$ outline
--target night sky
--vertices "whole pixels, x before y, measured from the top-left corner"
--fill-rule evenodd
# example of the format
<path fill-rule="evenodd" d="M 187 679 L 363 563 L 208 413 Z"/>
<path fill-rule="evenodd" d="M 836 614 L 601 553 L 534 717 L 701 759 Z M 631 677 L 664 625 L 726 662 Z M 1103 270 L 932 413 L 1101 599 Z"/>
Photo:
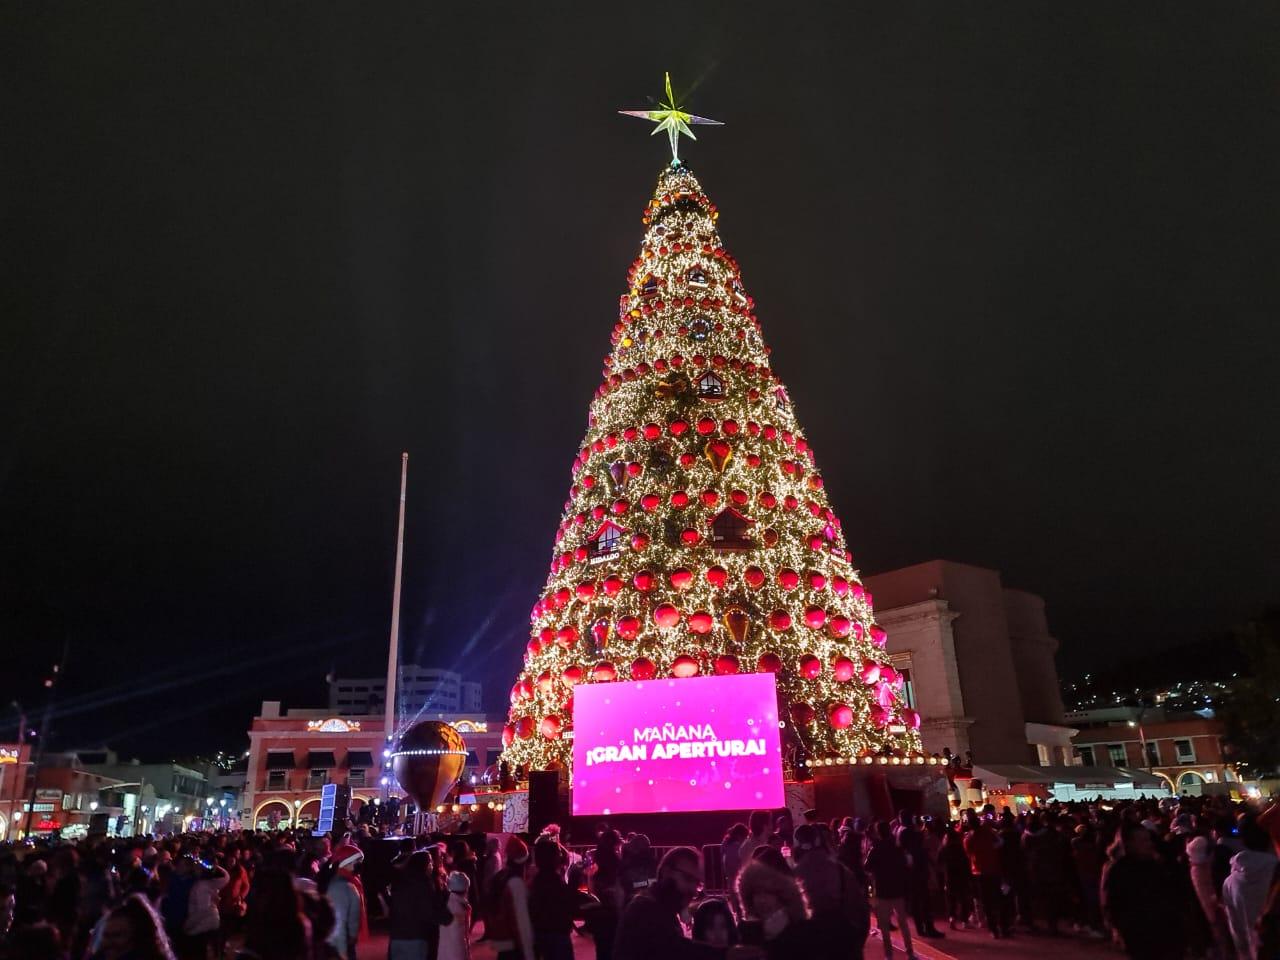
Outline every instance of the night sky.
<path fill-rule="evenodd" d="M 628 266 L 641 240 L 640 212 L 666 159 L 666 139 L 614 110 L 644 104 L 668 68 L 694 111 L 727 122 L 681 150 L 722 212 L 721 235 L 738 260 L 861 570 L 868 574 L 938 557 L 999 568 L 1008 584 L 1043 594 L 1068 674 L 1224 629 L 1280 599 L 1279 178 L 1280 9 L 1273 4 L 753 4 L 8 4 L 0 26 L 5 297 L 0 319 L 0 703 L 42 704 L 44 672 L 69 647 L 53 742 L 161 756 L 238 747 L 261 699 L 322 705 L 331 668 L 375 674 L 384 669 L 400 450 L 411 452 L 403 640 L 407 659 L 458 667 L 484 681 L 497 709 L 516 669 Z"/>

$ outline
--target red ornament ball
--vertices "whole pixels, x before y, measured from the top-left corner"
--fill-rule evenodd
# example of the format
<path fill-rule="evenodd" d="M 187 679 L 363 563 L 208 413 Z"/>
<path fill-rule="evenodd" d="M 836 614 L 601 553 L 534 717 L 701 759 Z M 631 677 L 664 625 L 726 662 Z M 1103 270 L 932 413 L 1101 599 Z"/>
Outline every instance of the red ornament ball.
<path fill-rule="evenodd" d="M 763 585 L 765 581 L 765 575 L 762 569 L 756 566 L 748 566 L 744 572 L 743 577 L 746 584 L 753 589 L 757 589 Z"/>
<path fill-rule="evenodd" d="M 656 624 L 660 627 L 665 629 L 669 629 L 678 625 L 680 621 L 680 612 L 673 604 L 661 604 L 654 609 L 653 616 Z"/>
<path fill-rule="evenodd" d="M 698 661 L 693 657 L 689 655 L 680 655 L 673 661 L 671 669 L 672 675 L 678 678 L 686 678 L 698 675 L 700 671 L 700 667 Z"/>
<path fill-rule="evenodd" d="M 562 670 L 562 678 L 566 684 L 571 686 L 579 682 L 583 676 L 583 671 L 581 667 L 577 665 L 570 665 Z"/>
<path fill-rule="evenodd" d="M 854 677 L 856 670 L 853 661 L 846 657 L 837 657 L 833 662 L 832 667 L 833 675 L 838 682 L 847 682 Z"/>
<path fill-rule="evenodd" d="M 822 664 L 817 656 L 810 654 L 806 654 L 799 659 L 799 675 L 806 679 L 816 679 L 822 673 Z"/>
<path fill-rule="evenodd" d="M 689 588 L 693 582 L 693 575 L 691 571 L 685 568 L 677 568 L 668 574 L 669 580 L 673 588 L 683 591 Z"/>
<path fill-rule="evenodd" d="M 831 635 L 836 638 L 843 638 L 848 636 L 852 628 L 852 622 L 849 618 L 842 615 L 836 615 L 828 620 L 828 629 Z"/>
<path fill-rule="evenodd" d="M 852 709 L 848 704 L 836 703 L 831 705 L 828 711 L 828 718 L 832 726 L 837 729 L 844 729 L 849 727 L 853 722 L 854 717 Z"/>
<path fill-rule="evenodd" d="M 782 665 L 780 658 L 775 653 L 766 653 L 761 655 L 757 662 L 757 668 L 758 672 L 777 673 L 781 671 Z"/>
<path fill-rule="evenodd" d="M 770 628 L 776 631 L 784 631 L 791 627 L 792 620 L 791 616 L 787 611 L 780 609 L 775 609 L 769 615 L 769 624 Z"/>
<path fill-rule="evenodd" d="M 790 591 L 798 587 L 800 580 L 799 575 L 793 570 L 786 568 L 782 568 L 778 573 L 777 578 L 780 586 L 784 589 Z"/>
<path fill-rule="evenodd" d="M 595 666 L 593 670 L 593 676 L 596 682 L 611 682 L 616 680 L 617 674 L 615 666 L 610 662 L 606 661 L 602 661 Z"/>
<path fill-rule="evenodd" d="M 697 634 L 708 634 L 712 629 L 714 621 L 712 615 L 705 611 L 696 611 L 688 616 L 688 624 L 691 631 Z"/>
<path fill-rule="evenodd" d="M 826 611 L 819 607 L 811 606 L 806 609 L 804 617 L 805 625 L 811 629 L 817 630 L 822 628 L 825 624 L 827 619 Z"/>
<path fill-rule="evenodd" d="M 727 572 L 723 567 L 717 566 L 712 566 L 706 572 L 706 578 L 709 584 L 718 589 L 723 588 L 727 583 L 728 576 Z"/>
<path fill-rule="evenodd" d="M 633 640 L 639 633 L 641 626 L 641 622 L 638 617 L 627 615 L 618 619 L 616 623 L 616 630 L 621 637 L 627 640 Z"/>
<path fill-rule="evenodd" d="M 636 681 L 643 681 L 652 679 L 655 675 L 656 671 L 656 667 L 652 661 L 644 657 L 640 657 L 632 661 L 630 671 L 632 679 Z"/>
<path fill-rule="evenodd" d="M 647 570 L 641 570 L 634 575 L 633 580 L 633 584 L 638 591 L 645 592 L 652 590 L 655 584 L 655 578 L 653 573 Z"/>
<path fill-rule="evenodd" d="M 540 732 L 544 738 L 554 740 L 560 738 L 562 730 L 562 723 L 559 717 L 553 715 L 549 715 L 543 718 L 540 727 Z"/>
<path fill-rule="evenodd" d="M 739 662 L 737 657 L 730 654 L 723 654 L 715 658 L 713 666 L 715 674 L 723 676 L 737 674 L 739 670 Z"/>
<path fill-rule="evenodd" d="M 534 734 L 534 720 L 532 716 L 524 716 L 519 719 L 515 726 L 515 733 L 518 738 L 524 740 L 528 739 Z"/>
<path fill-rule="evenodd" d="M 816 711 L 810 704 L 802 702 L 796 702 L 791 704 L 790 710 L 793 723 L 799 726 L 806 726 L 813 722 L 816 716 Z"/>

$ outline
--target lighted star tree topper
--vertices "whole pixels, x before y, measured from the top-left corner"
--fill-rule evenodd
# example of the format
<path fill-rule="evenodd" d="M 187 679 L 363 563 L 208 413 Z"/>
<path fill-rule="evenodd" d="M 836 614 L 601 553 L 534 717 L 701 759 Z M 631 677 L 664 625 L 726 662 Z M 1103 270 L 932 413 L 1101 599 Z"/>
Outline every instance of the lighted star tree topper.
<path fill-rule="evenodd" d="M 722 122 L 691 114 L 679 108 L 673 95 L 669 71 L 664 76 L 666 100 L 658 102 L 661 109 L 633 110 L 619 110 L 620 114 L 644 119 L 657 123 L 653 135 L 665 131 L 668 135 L 672 153 L 672 163 L 677 164 L 679 138 L 681 134 L 696 140 L 690 124 L 715 125 L 723 125 Z"/>

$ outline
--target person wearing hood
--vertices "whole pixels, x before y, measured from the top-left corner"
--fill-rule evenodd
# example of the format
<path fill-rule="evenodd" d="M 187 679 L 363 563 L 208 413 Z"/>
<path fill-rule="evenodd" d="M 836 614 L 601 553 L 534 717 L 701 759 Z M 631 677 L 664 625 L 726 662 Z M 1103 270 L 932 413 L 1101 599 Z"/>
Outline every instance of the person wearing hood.
<path fill-rule="evenodd" d="M 448 897 L 446 908 L 452 917 L 452 922 L 440 929 L 437 960 L 470 960 L 471 954 L 470 947 L 471 907 L 468 897 L 470 880 L 466 873 L 458 871 L 448 873 L 447 880 Z"/>
<path fill-rule="evenodd" d="M 1241 821 L 1241 839 L 1244 849 L 1232 858 L 1230 872 L 1223 885 L 1222 896 L 1229 932 L 1238 957 L 1255 958 L 1258 952 L 1258 938 L 1257 925 L 1277 870 L 1278 859 L 1272 850 L 1269 836 L 1251 817 Z"/>
<path fill-rule="evenodd" d="M 763 944 L 768 960 L 789 960 L 833 956 L 836 943 L 821 936 L 811 919 L 808 903 L 796 878 L 778 871 L 758 857 L 742 867 L 737 880 L 737 894 L 747 918 L 758 923 L 763 935 Z"/>
<path fill-rule="evenodd" d="M 1104 918 L 1130 956 L 1142 960 L 1165 960 L 1182 955 L 1184 944 L 1182 925 L 1171 921 L 1170 912 L 1179 899 L 1179 889 L 1171 868 L 1159 856 L 1152 833 L 1139 822 L 1123 822 L 1109 851 L 1112 858 L 1102 874 L 1102 909 Z"/>
<path fill-rule="evenodd" d="M 529 888 L 525 879 L 528 870 L 530 853 L 528 846 L 520 837 L 512 836 L 508 839 L 504 852 L 504 866 L 495 875 L 487 893 L 486 914 L 486 936 L 490 940 L 499 960 L 534 960 L 534 930 L 529 909 Z"/>
<path fill-rule="evenodd" d="M 865 883 L 860 883 L 850 871 L 822 844 L 819 829 L 810 824 L 803 824 L 795 828 L 793 852 L 795 860 L 794 874 L 799 881 L 812 911 L 812 924 L 820 930 L 826 944 L 847 944 L 846 956 L 860 958 L 869 932 L 870 910 Z"/>
<path fill-rule="evenodd" d="M 1213 955 L 1218 958 L 1226 955 L 1226 944 L 1229 939 L 1225 914 L 1213 878 L 1214 844 L 1208 836 L 1195 836 L 1187 843 L 1186 850 L 1190 879 L 1196 898 L 1210 931 L 1213 945 Z"/>

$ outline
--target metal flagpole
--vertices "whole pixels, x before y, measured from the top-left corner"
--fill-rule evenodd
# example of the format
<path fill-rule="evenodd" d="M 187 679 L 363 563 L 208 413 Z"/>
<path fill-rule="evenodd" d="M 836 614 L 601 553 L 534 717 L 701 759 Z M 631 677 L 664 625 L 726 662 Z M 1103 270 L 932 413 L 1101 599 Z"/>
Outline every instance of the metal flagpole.
<path fill-rule="evenodd" d="M 400 601 L 402 577 L 404 529 L 405 516 L 408 452 L 403 452 L 402 457 L 402 469 L 399 506 L 399 514 L 393 594 L 393 601 L 388 654 L 385 702 L 385 734 L 387 750 L 392 748 L 396 725 L 396 693 L 399 635 Z"/>

